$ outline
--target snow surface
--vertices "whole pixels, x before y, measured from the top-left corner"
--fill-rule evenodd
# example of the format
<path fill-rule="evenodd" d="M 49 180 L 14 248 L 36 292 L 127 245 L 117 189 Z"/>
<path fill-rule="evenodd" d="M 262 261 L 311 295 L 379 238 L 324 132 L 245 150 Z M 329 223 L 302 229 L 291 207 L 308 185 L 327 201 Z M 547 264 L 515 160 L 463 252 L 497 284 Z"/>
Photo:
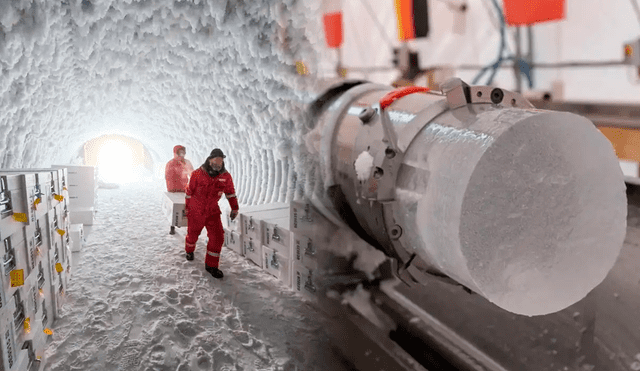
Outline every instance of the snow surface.
<path fill-rule="evenodd" d="M 87 228 L 86 243 L 80 253 L 73 253 L 74 264 L 60 319 L 54 323 L 52 339 L 46 351 L 45 370 L 146 370 L 345 370 L 330 350 L 321 327 L 323 318 L 311 305 L 286 288 L 276 279 L 226 248 L 222 250 L 221 267 L 226 276 L 221 281 L 213 278 L 204 269 L 204 254 L 206 250 L 206 233 L 202 234 L 197 245 L 194 262 L 184 259 L 184 227 L 174 235 L 168 235 L 169 225 L 160 209 L 161 183 L 126 184 L 119 189 L 101 189 L 97 203 L 96 224 Z"/>

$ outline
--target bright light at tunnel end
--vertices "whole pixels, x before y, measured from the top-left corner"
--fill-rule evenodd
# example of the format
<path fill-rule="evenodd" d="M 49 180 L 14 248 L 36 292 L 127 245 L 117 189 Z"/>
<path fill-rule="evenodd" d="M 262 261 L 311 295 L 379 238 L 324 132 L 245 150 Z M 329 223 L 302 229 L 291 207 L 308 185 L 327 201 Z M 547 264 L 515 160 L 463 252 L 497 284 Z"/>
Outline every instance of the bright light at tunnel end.
<path fill-rule="evenodd" d="M 139 173 L 136 168 L 131 147 L 122 141 L 108 140 L 99 150 L 97 161 L 97 168 L 98 176 L 103 182 L 121 184 L 137 182 L 142 180 Z"/>

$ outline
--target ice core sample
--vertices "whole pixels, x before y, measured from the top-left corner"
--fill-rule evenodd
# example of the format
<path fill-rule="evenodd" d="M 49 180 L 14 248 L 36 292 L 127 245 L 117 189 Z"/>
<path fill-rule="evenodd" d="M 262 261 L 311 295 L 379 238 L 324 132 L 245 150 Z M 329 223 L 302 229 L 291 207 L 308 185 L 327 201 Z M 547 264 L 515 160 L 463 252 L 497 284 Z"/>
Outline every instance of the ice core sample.
<path fill-rule="evenodd" d="M 397 274 L 406 282 L 425 283 L 429 274 L 448 277 L 474 291 L 505 310 L 524 315 L 538 315 L 556 312 L 576 303 L 604 279 L 618 257 L 626 232 L 626 196 L 623 175 L 610 142 L 586 118 L 568 113 L 536 110 L 521 95 L 488 87 L 470 87 L 457 79 L 440 96 L 364 83 L 330 90 L 335 96 L 323 95 L 323 110 L 315 108 L 316 134 L 309 148 L 318 148 L 325 177 L 325 199 L 361 237 L 398 262 Z M 364 150 L 374 159 L 369 179 L 362 179 L 355 164 Z M 398 98 L 388 107 L 381 105 L 390 95 Z"/>

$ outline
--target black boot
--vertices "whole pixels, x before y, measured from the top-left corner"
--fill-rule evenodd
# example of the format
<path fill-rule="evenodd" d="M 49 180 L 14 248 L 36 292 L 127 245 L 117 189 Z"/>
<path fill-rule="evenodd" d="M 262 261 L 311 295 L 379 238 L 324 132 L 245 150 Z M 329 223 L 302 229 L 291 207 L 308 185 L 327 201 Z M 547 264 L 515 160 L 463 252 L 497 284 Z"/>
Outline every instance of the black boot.
<path fill-rule="evenodd" d="M 192 252 L 190 253 L 186 253 L 186 258 L 189 262 L 190 261 L 194 260 L 194 253 Z"/>
<path fill-rule="evenodd" d="M 176 227 L 172 226 L 171 225 L 169 234 L 174 235 L 175 233 L 175 228 Z"/>
<path fill-rule="evenodd" d="M 223 277 L 223 273 L 220 269 L 208 266 L 205 265 L 205 267 L 206 271 L 210 273 L 214 278 L 218 278 L 219 279 Z"/>

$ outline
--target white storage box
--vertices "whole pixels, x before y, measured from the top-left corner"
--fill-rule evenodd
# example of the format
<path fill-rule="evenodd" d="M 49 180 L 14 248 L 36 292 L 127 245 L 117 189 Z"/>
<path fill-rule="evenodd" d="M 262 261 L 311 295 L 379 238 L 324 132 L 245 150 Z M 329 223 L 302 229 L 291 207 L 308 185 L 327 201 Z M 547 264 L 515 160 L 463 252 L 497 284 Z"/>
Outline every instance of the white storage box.
<path fill-rule="evenodd" d="M 248 236 L 262 243 L 263 234 L 262 233 L 262 220 L 278 218 L 283 217 L 289 214 L 289 208 L 281 208 L 277 209 L 256 211 L 252 211 L 241 215 L 242 227 L 242 231 L 243 235 Z"/>
<path fill-rule="evenodd" d="M 314 275 L 317 271 L 310 269 L 306 267 L 301 264 L 294 261 L 293 264 L 292 278 L 293 290 L 298 293 L 304 298 L 311 300 L 315 300 L 318 294 L 318 288 L 313 280 L 315 280 Z"/>
<path fill-rule="evenodd" d="M 72 209 L 69 213 L 69 224 L 76 224 L 93 225 L 95 220 L 94 215 L 95 215 L 95 211 L 93 207 L 88 208 Z"/>
<path fill-rule="evenodd" d="M 84 209 L 88 208 L 92 208 L 95 206 L 95 202 L 97 187 L 96 174 L 95 167 L 91 166 L 63 165 L 52 165 L 51 167 L 55 169 L 63 168 L 67 168 L 66 187 L 68 191 L 70 200 L 69 205 L 71 211 L 78 208 Z"/>
<path fill-rule="evenodd" d="M 0 271 L 2 275 L 4 297 L 7 298 L 11 296 L 16 291 L 16 287 L 11 287 L 11 272 L 22 270 L 23 279 L 27 279 L 30 270 L 28 266 L 27 251 L 27 245 L 25 239 L 24 229 L 9 236 L 3 236 L 1 248 L 3 253 L 0 259 L 3 263 Z"/>
<path fill-rule="evenodd" d="M 162 204 L 162 208 L 165 215 L 168 219 L 171 226 L 178 227 L 188 226 L 187 225 L 188 220 L 186 216 L 185 203 L 185 192 L 164 192 Z"/>
<path fill-rule="evenodd" d="M 285 217 L 268 219 L 261 221 L 261 227 L 263 236 L 262 241 L 264 245 L 273 249 L 287 259 L 293 259 L 292 235 L 288 228 L 290 224 L 290 218 L 288 214 Z"/>
<path fill-rule="evenodd" d="M 220 208 L 222 212 L 222 219 L 224 227 L 242 234 L 241 226 L 242 224 L 242 216 L 249 213 L 277 209 L 289 208 L 288 204 L 284 203 L 273 203 L 257 205 L 240 205 L 239 210 L 239 214 L 234 221 L 231 221 L 229 217 L 229 213 L 231 210 L 228 204 L 228 201 L 221 199 L 220 202 Z"/>
<path fill-rule="evenodd" d="M 333 230 L 343 223 L 339 220 L 327 219 L 310 201 L 293 201 L 291 205 L 290 223 L 291 223 L 289 230 L 296 235 L 303 235 L 311 238 L 318 237 L 322 237 L 326 238 L 331 234 L 326 232 L 332 230 Z"/>
<path fill-rule="evenodd" d="M 242 251 L 244 256 L 254 263 L 260 267 L 263 267 L 262 254 L 262 245 L 256 242 L 252 237 L 242 236 Z"/>
<path fill-rule="evenodd" d="M 5 312 L 0 318 L 0 335 L 2 338 L 2 344 L 0 348 L 2 351 L 2 370 L 14 371 L 26 371 L 28 366 L 29 358 L 28 351 L 22 349 L 23 331 L 17 332 L 15 328 L 15 322 L 13 317 L 13 313 Z"/>
<path fill-rule="evenodd" d="M 319 246 L 319 241 L 310 238 L 302 235 L 293 234 L 293 260 L 297 263 L 311 269 L 317 269 L 317 254 Z M 324 243 L 329 243 L 325 241 Z"/>
<path fill-rule="evenodd" d="M 291 288 L 291 260 L 284 257 L 275 250 L 266 246 L 263 246 L 263 268 L 270 274 L 274 276 L 284 283 L 288 288 Z"/>
<path fill-rule="evenodd" d="M 231 250 L 242 256 L 243 256 L 243 248 L 240 234 L 234 231 L 229 230 L 225 228 L 225 246 Z"/>
<path fill-rule="evenodd" d="M 69 231 L 71 242 L 71 251 L 76 252 L 81 251 L 84 244 L 84 235 L 83 224 L 71 224 Z"/>
<path fill-rule="evenodd" d="M 35 222 L 35 207 L 34 203 L 36 198 L 35 181 L 35 174 L 24 174 L 4 173 L 0 172 L 0 233 L 4 236 L 12 234 L 24 226 Z M 20 220 L 16 222 L 16 218 Z"/>

